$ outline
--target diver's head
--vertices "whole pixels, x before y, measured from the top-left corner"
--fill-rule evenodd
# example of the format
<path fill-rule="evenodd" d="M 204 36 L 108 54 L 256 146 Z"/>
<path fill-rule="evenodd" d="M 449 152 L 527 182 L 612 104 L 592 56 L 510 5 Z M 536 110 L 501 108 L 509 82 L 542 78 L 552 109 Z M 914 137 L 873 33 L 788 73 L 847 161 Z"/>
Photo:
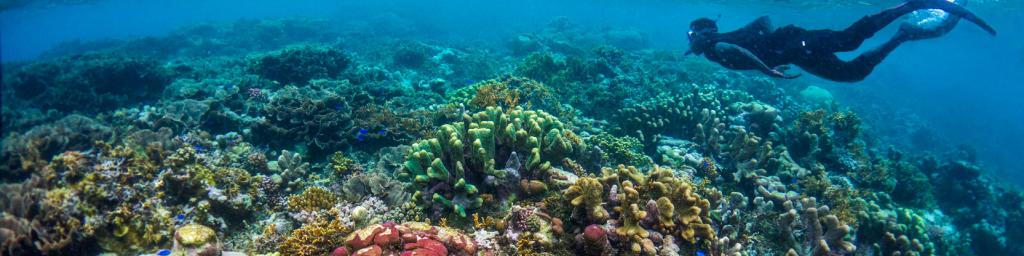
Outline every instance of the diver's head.
<path fill-rule="evenodd" d="M 716 21 L 709 18 L 700 18 L 690 23 L 690 30 L 687 34 L 692 41 L 694 37 L 709 33 L 717 33 L 718 29 Z"/>
<path fill-rule="evenodd" d="M 707 47 L 708 35 L 718 33 L 718 28 L 715 20 L 708 18 L 700 18 L 690 23 L 690 30 L 687 34 L 690 44 L 690 52 L 697 54 L 702 54 Z"/>

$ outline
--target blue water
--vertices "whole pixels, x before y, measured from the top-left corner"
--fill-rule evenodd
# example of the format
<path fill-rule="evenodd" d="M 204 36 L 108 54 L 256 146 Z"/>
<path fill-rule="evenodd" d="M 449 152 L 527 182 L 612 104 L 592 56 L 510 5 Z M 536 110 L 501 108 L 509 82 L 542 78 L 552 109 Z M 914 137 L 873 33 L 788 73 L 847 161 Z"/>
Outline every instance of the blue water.
<path fill-rule="evenodd" d="M 885 175 L 858 173 L 837 167 L 865 159 L 852 159 L 850 152 L 837 149 L 836 155 L 794 157 L 797 164 L 814 171 L 827 169 L 827 178 L 773 172 L 773 181 L 733 181 L 732 172 L 738 172 L 741 166 L 727 157 L 696 154 L 701 164 L 685 175 L 697 176 L 694 180 L 710 182 L 711 186 L 729 183 L 720 187 L 728 196 L 732 189 L 749 196 L 750 210 L 779 216 L 783 204 L 753 210 L 753 197 L 763 196 L 753 188 L 773 182 L 800 195 L 840 191 L 843 199 L 864 199 L 892 214 L 912 215 L 911 221 L 900 215 L 899 223 L 914 222 L 910 231 L 904 231 L 914 238 L 930 237 L 941 250 L 949 250 L 950 255 L 979 255 L 998 250 L 1021 252 L 1024 249 L 1005 238 L 1020 238 L 1024 234 L 1024 207 L 1016 191 L 1009 192 L 995 188 L 1005 184 L 1024 188 L 1024 164 L 1020 163 L 1021 145 L 1024 145 L 1024 0 L 974 1 L 967 8 L 984 18 L 1000 33 L 993 37 L 967 21 L 943 37 L 904 43 L 865 79 L 854 83 L 832 82 L 806 73 L 796 80 L 767 79 L 794 99 L 807 86 L 821 87 L 835 96 L 835 110 L 851 110 L 862 119 L 861 139 L 867 143 L 868 160 L 900 162 L 887 150 L 890 145 L 908 156 L 909 164 L 925 170 L 928 159 L 919 156 L 934 155 L 938 164 L 922 175 L 924 182 L 915 184 L 933 189 L 913 195 L 935 196 L 924 203 L 899 196 L 900 187 L 907 184 L 886 184 L 873 178 L 906 181 L 907 177 L 893 177 L 897 167 L 891 167 Z M 324 88 L 349 86 L 367 91 L 367 95 L 339 89 L 342 95 L 326 89 L 314 91 L 300 81 L 299 90 L 268 77 L 274 75 L 253 71 L 256 60 L 279 48 L 207 58 L 202 53 L 196 59 L 159 59 L 162 68 L 225 67 L 224 74 L 239 75 L 225 79 L 208 74 L 195 74 L 183 71 L 166 86 L 201 86 L 193 95 L 167 89 L 163 94 L 136 102 L 116 99 L 109 102 L 131 102 L 115 115 L 111 108 L 78 112 L 99 122 L 138 125 L 123 130 L 156 130 L 157 126 L 175 129 L 166 139 L 184 148 L 146 156 L 161 159 L 171 154 L 192 151 L 201 158 L 215 159 L 230 154 L 228 149 L 247 152 L 231 161 L 211 161 L 205 165 L 224 174 L 210 180 L 233 175 L 232 171 L 250 172 L 261 187 L 250 188 L 258 204 L 238 212 L 228 203 L 214 202 L 214 210 L 199 209 L 197 201 L 210 202 L 229 192 L 221 184 L 187 187 L 200 192 L 175 194 L 163 190 L 176 190 L 181 185 L 166 181 L 188 168 L 168 167 L 170 161 L 162 162 L 153 179 L 132 177 L 135 188 L 109 195 L 111 204 L 123 207 L 141 205 L 146 193 L 159 193 L 167 198 L 158 203 L 166 211 L 136 211 L 135 214 L 163 214 L 134 220 L 148 225 L 163 225 L 159 231 L 166 235 L 186 224 L 213 225 L 220 237 L 251 241 L 249 234 L 284 232 L 307 225 L 308 212 L 289 211 L 288 199 L 316 185 L 328 188 L 340 197 L 347 196 L 338 188 L 362 172 L 394 171 L 377 165 L 385 165 L 384 155 L 391 146 L 406 145 L 432 135 L 431 131 L 408 131 L 409 127 L 429 129 L 444 123 L 429 123 L 421 117 L 410 125 L 378 116 L 357 120 L 355 114 L 345 115 L 346 121 L 335 123 L 333 117 L 367 110 L 368 105 L 362 97 L 398 97 L 413 102 L 388 102 L 390 108 L 438 104 L 438 98 L 453 98 L 456 88 L 496 77 L 458 77 L 459 81 L 447 81 L 451 88 L 433 88 L 437 70 L 424 66 L 419 69 L 402 66 L 391 58 L 394 49 L 361 48 L 349 70 L 384 70 L 377 73 L 357 74 L 356 72 L 331 77 Z M 760 16 L 770 16 L 776 28 L 792 23 L 809 29 L 841 29 L 862 17 L 898 3 L 898 1 L 831 1 L 834 5 L 823 4 L 821 0 L 755 1 L 753 0 L 678 1 L 678 0 L 625 1 L 298 1 L 252 0 L 253 1 L 179 0 L 180 1 L 96 0 L 83 3 L 60 3 L 64 1 L 39 1 L 42 3 L 0 11 L 0 63 L 3 64 L 5 79 L 24 64 L 64 59 L 63 52 L 80 53 L 67 45 L 87 45 L 89 42 L 115 41 L 123 43 L 146 38 L 160 40 L 196 24 L 231 24 L 239 21 L 275 20 L 294 17 L 324 20 L 339 32 L 351 28 L 353 31 L 380 24 L 374 22 L 385 19 L 396 27 L 375 27 L 367 30 L 388 30 L 375 36 L 467 51 L 466 55 L 498 58 L 500 72 L 514 72 L 526 56 L 509 54 L 505 45 L 515 34 L 544 34 L 538 32 L 554 20 L 564 18 L 586 29 L 635 31 L 645 36 L 646 44 L 640 49 L 626 49 L 633 58 L 659 64 L 657 55 L 666 51 L 677 57 L 690 47 L 686 35 L 689 23 L 698 17 L 719 17 L 718 25 L 725 32 L 741 27 Z M 31 127 L 45 127 L 76 110 L 48 113 L 35 110 L 19 112 L 38 102 L 4 103 L 4 117 L 25 118 L 20 130 L 4 130 L 5 143 L 17 139 Z M 97 144 L 77 145 L 73 151 L 82 155 L 70 155 L 91 161 L 86 166 L 102 176 L 121 177 L 120 162 L 124 157 L 113 159 Z M 221 113 L 200 113 L 207 116 L 203 120 L 188 120 L 189 113 L 181 113 L 181 120 L 159 122 L 147 118 L 157 118 L 137 113 L 149 111 L 172 117 L 177 113 L 161 113 L 150 105 L 179 112 L 189 112 L 198 98 L 222 105 L 200 107 L 236 111 L 232 116 Z M 124 245 L 110 239 L 71 246 L 81 252 L 117 251 L 171 253 L 169 236 L 144 248 L 119 248 Z M 251 136 L 268 121 L 259 118 L 301 116 L 315 121 L 291 122 L 300 128 L 286 131 L 299 135 L 279 139 Z M 580 113 L 597 113 L 575 121 L 588 127 L 574 127 L 588 143 L 598 131 L 633 137 L 633 132 L 611 129 L 618 125 L 591 121 L 604 113 L 618 110 L 592 109 Z M 308 162 L 312 174 L 301 177 L 281 177 L 280 170 L 268 171 L 268 167 L 289 169 L 277 164 L 292 152 L 307 157 L 297 162 Z M 881 44 L 895 33 L 899 24 L 890 25 L 856 51 L 838 55 L 847 60 Z M 828 203 L 844 223 L 853 224 L 850 202 L 819 196 L 819 204 Z M 559 243 L 579 242 L 570 235 L 578 233 L 593 219 L 579 219 L 577 214 L 562 213 L 570 229 Z M 294 107 L 274 100 L 291 97 L 300 102 L 303 97 L 316 98 L 318 105 L 298 105 L 315 113 L 270 108 L 274 104 Z M 23 168 L 50 171 L 21 158 L 10 158 L 11 153 L 0 154 L 3 170 Z M 31 172 L 0 172 L 0 182 L 30 182 Z M 747 237 L 769 238 L 747 248 L 778 249 L 772 244 L 780 240 L 756 230 Z M 77 174 L 60 173 L 57 179 L 48 181 L 61 186 L 84 181 Z M 365 43 L 350 35 L 336 35 L 338 43 L 329 46 L 342 48 Z M 683 249 L 688 255 L 719 255 L 720 251 L 698 246 Z M 347 166 L 343 171 L 334 166 L 335 156 L 352 157 L 349 160 L 366 165 Z M 594 175 L 603 163 L 590 158 L 576 159 Z M 791 126 L 798 107 L 777 105 Z M 61 135 L 68 138 L 45 138 L 48 142 L 80 141 L 93 135 Z M 977 160 L 972 165 L 956 163 L 964 158 L 956 152 L 975 151 Z M 296 188 L 274 183 L 343 177 L 338 179 L 313 181 Z M 873 231 L 867 224 L 853 227 L 861 234 L 851 234 L 848 238 L 872 241 L 858 236 Z M 52 159 L 51 166 L 73 170 L 73 160 Z M 411 181 L 390 187 L 408 192 L 419 188 Z M 654 157 L 652 145 L 639 145 L 637 151 Z M 778 140 L 776 146 L 802 143 L 792 141 L 800 135 Z M 512 192 L 491 188 L 490 200 Z M 509 189 L 534 186 L 525 177 Z M 440 212 L 437 205 L 417 213 L 427 215 Z M 775 225 L 757 214 L 759 227 Z M 535 203 L 542 198 L 536 196 L 519 198 L 527 203 Z M 859 255 L 871 246 L 856 241 Z M 684 149 L 684 145 L 704 143 L 703 140 L 670 145 Z M 102 221 L 108 226 L 118 214 L 111 213 Z M 461 120 L 460 114 L 437 119 L 446 121 Z M 42 162 L 61 152 L 43 152 Z M 972 170 L 981 170 L 986 178 L 975 179 Z M 467 204 L 473 198 L 456 198 L 455 204 Z M 69 145 L 26 145 L 61 149 Z M 940 244 L 940 236 L 957 235 L 942 241 L 962 244 Z M 316 39 L 334 44 L 334 35 Z M 101 208 L 107 201 L 85 200 Z M 580 95 L 556 95 L 567 100 L 580 98 Z M 111 238 L 110 230 L 96 235 L 99 238 Z M 346 200 L 358 203 L 373 201 L 363 198 Z M 39 153 L 17 147 L 16 153 Z M 497 156 L 499 166 L 511 157 Z M 64 212 L 72 216 L 83 216 L 78 210 Z M 745 72 L 749 77 L 761 77 L 757 72 Z M 443 108 L 439 105 L 430 105 L 430 112 Z M 244 149 L 229 148 L 239 144 L 250 146 Z M 882 221 L 897 217 L 873 216 Z M 367 39 L 366 42 L 380 43 L 387 40 Z M 611 209 L 616 203 L 597 204 Z M 131 96 L 137 91 L 115 92 Z M 316 152 L 317 143 L 328 145 Z M 698 191 L 705 198 L 714 193 Z M 556 113 L 567 123 L 565 113 Z M 38 132 L 44 135 L 64 130 Z M 285 121 L 273 125 L 289 127 Z M 716 63 L 712 72 L 722 71 Z M 400 169 L 404 162 L 389 167 Z M 842 190 L 853 186 L 863 190 Z M 789 73 L 805 73 L 797 68 Z M 16 216 L 28 219 L 42 216 Z M 637 142 L 650 143 L 649 137 Z M 715 177 L 715 170 L 726 175 Z M 664 75 L 653 71 L 651 77 Z M 111 181 L 107 186 L 121 186 Z M 623 214 L 613 212 L 613 219 Z M 553 163 L 566 171 L 568 167 Z M 21 253 L 35 250 L 22 248 Z M 989 205 L 972 205 L 972 203 L 988 203 Z"/>

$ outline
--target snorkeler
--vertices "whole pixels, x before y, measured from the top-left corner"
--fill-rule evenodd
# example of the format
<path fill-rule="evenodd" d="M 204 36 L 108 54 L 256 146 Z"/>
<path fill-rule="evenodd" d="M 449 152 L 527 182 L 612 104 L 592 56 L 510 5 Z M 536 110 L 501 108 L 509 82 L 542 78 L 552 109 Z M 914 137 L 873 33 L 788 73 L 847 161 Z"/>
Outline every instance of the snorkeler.
<path fill-rule="evenodd" d="M 770 76 L 782 78 L 795 78 L 801 76 L 785 74 L 791 64 L 798 66 L 810 73 L 831 80 L 845 82 L 854 82 L 862 80 L 890 53 L 903 42 L 938 37 L 952 29 L 961 17 L 974 23 L 994 36 L 997 32 L 984 21 L 960 5 L 944 0 L 910 0 L 900 5 L 862 18 L 843 30 L 809 30 L 791 25 L 774 30 L 767 16 L 760 17 L 749 25 L 735 31 L 719 34 L 716 21 L 705 17 L 691 22 L 689 34 L 690 48 L 686 54 L 702 54 L 708 59 L 730 69 L 743 70 L 757 70 Z M 874 34 L 903 15 L 919 10 L 937 9 L 950 13 L 937 26 L 926 28 L 912 24 L 903 24 L 895 36 L 880 46 L 864 53 L 849 61 L 840 60 L 834 53 L 853 51 Z"/>

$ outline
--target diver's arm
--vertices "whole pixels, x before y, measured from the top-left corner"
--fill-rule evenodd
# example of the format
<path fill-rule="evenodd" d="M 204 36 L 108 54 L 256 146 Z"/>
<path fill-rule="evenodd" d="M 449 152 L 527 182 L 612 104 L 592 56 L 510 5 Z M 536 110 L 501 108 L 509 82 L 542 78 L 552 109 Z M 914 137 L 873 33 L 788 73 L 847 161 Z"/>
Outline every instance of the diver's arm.
<path fill-rule="evenodd" d="M 750 51 L 737 45 L 719 42 L 714 47 L 715 54 L 722 60 L 724 66 L 737 69 L 754 69 L 760 71 L 765 74 L 774 77 L 792 79 L 800 76 L 800 74 L 792 75 L 784 74 L 782 71 L 789 68 L 785 66 L 781 66 L 773 68 L 769 67 L 761 60 Z"/>

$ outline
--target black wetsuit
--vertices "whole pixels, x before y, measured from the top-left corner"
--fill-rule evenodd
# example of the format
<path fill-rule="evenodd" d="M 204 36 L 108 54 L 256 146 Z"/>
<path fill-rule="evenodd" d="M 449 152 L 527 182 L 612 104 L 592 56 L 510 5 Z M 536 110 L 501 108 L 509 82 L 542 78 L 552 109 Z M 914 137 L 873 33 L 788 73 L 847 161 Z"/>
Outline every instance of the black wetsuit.
<path fill-rule="evenodd" d="M 809 30 L 790 25 L 777 29 L 773 29 L 767 17 L 761 17 L 745 27 L 731 32 L 706 35 L 710 45 L 725 43 L 736 45 L 747 50 L 762 61 L 767 67 L 775 67 L 783 65 L 796 65 L 810 73 L 830 80 L 850 82 L 862 80 L 891 52 L 904 41 L 916 39 L 913 35 L 899 35 L 880 46 L 848 61 L 841 60 L 834 53 L 839 52 L 848 52 L 858 49 L 864 41 L 901 16 L 920 9 L 935 8 L 936 2 L 911 1 L 875 14 L 864 17 L 845 29 L 841 30 Z M 944 9 L 952 9 L 954 14 L 965 15 L 991 33 L 996 34 L 987 24 L 965 10 L 950 3 L 937 3 Z M 705 51 L 705 55 L 708 59 L 728 66 L 724 58 L 713 51 Z"/>

